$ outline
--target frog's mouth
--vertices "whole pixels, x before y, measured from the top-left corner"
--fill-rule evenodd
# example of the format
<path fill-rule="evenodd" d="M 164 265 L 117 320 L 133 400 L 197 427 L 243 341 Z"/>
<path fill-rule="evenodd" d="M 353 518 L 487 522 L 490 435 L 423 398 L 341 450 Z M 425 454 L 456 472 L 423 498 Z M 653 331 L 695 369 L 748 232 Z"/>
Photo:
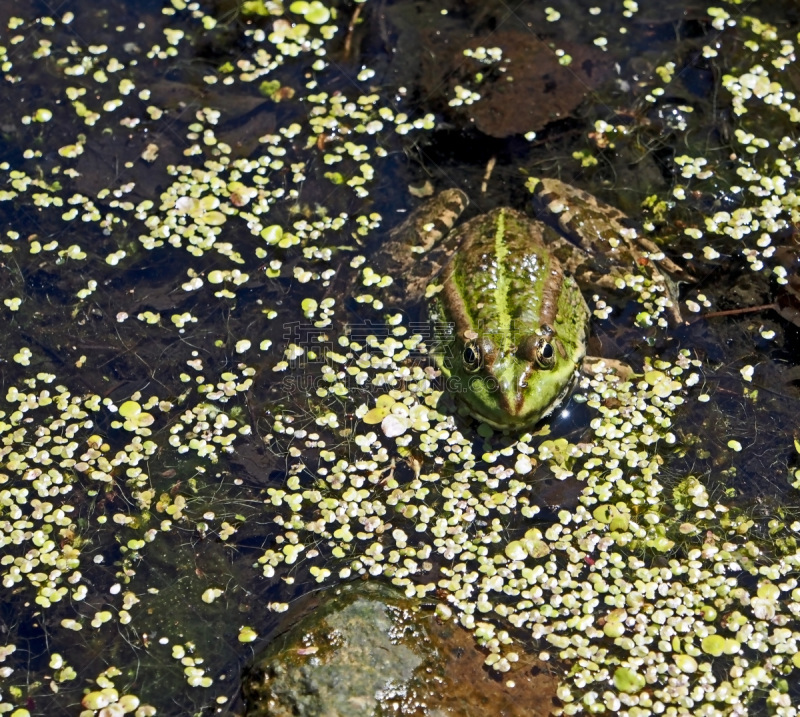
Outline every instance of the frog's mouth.
<path fill-rule="evenodd" d="M 569 379 L 557 396 L 542 410 L 534 414 L 523 415 L 514 407 L 509 406 L 506 401 L 503 401 L 503 415 L 488 415 L 478 406 L 468 402 L 469 413 L 475 418 L 497 429 L 520 429 L 531 428 L 544 419 L 548 418 L 557 409 L 562 405 L 564 401 L 572 392 L 577 382 L 580 372 L 579 367 L 576 366 Z"/>

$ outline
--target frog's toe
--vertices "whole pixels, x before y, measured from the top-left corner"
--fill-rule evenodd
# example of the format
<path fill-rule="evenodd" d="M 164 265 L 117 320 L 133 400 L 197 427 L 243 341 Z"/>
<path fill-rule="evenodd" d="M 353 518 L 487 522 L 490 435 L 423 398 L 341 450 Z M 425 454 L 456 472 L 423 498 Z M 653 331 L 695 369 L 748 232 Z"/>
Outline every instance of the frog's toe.
<path fill-rule="evenodd" d="M 625 362 L 618 360 L 599 357 L 585 356 L 582 363 L 581 370 L 584 374 L 591 375 L 613 373 L 620 381 L 628 381 L 637 375 L 631 366 Z"/>

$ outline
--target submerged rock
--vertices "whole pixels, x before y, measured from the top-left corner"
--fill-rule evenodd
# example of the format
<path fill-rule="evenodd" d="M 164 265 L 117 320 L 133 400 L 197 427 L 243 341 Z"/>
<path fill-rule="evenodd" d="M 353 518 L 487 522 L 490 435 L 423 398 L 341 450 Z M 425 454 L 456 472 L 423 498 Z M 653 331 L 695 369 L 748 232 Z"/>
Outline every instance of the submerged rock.
<path fill-rule="evenodd" d="M 484 668 L 485 653 L 478 649 L 471 634 L 452 621 L 440 622 L 433 610 L 385 585 L 363 581 L 318 594 L 314 603 L 285 634 L 277 636 L 248 670 L 243 685 L 248 717 L 366 717 L 385 715 L 430 715 L 436 717 L 538 716 L 548 714 L 554 705 L 557 680 L 545 671 L 535 657 L 522 655 L 511 671 L 500 676 Z"/>

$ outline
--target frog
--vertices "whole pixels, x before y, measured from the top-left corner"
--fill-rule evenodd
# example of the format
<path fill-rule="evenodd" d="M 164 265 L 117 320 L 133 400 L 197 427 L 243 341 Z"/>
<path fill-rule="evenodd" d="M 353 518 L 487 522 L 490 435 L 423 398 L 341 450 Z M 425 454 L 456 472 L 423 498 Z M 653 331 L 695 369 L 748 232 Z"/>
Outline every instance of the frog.
<path fill-rule="evenodd" d="M 620 286 L 635 266 L 649 277 L 649 284 L 662 298 L 662 309 L 672 323 L 681 321 L 673 283 L 658 265 L 667 261 L 654 245 L 640 237 L 625 214 L 584 191 L 554 178 L 530 183 L 538 210 L 535 217 L 510 207 L 497 207 L 459 225 L 457 221 L 469 202 L 467 195 L 459 189 L 448 189 L 413 213 L 384 245 L 382 262 L 398 271 L 400 258 L 406 250 L 406 270 L 400 270 L 404 302 L 424 301 L 433 331 L 432 353 L 447 389 L 472 417 L 498 430 L 528 430 L 552 415 L 570 395 L 587 362 L 597 360 L 587 356 L 591 312 L 582 292 L 592 287 Z M 408 236 L 414 237 L 408 264 Z"/>

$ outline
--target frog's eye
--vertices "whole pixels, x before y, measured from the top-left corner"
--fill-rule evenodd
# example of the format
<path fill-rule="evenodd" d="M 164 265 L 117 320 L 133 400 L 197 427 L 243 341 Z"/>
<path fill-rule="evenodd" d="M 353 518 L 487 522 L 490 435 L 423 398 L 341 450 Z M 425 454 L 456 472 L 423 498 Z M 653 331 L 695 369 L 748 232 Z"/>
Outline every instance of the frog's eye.
<path fill-rule="evenodd" d="M 541 369 L 551 369 L 555 364 L 556 352 L 553 343 L 549 338 L 533 335 L 529 335 L 524 338 L 520 344 L 517 352 L 519 357 L 524 360 L 534 364 Z"/>
<path fill-rule="evenodd" d="M 466 370 L 471 373 L 477 372 L 480 368 L 482 364 L 482 356 L 481 351 L 477 343 L 473 341 L 469 341 L 464 347 L 462 356 L 463 364 Z"/>

